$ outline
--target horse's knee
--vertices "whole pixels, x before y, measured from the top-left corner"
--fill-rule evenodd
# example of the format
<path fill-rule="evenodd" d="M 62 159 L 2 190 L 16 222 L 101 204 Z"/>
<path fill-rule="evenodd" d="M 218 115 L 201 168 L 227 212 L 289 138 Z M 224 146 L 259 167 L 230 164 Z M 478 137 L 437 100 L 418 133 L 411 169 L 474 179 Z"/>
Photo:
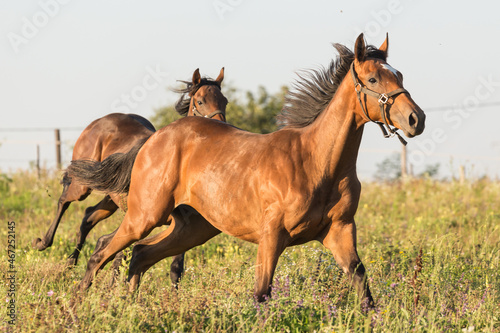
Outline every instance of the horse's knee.
<path fill-rule="evenodd" d="M 64 208 L 68 208 L 65 206 L 70 206 L 68 205 L 72 202 L 70 200 L 69 202 L 64 194 L 62 195 L 61 196 L 58 201 L 58 205 Z"/>
<path fill-rule="evenodd" d="M 80 226 L 80 232 L 79 236 L 84 236 L 86 237 L 93 227 L 93 223 L 89 222 L 87 218 L 84 218 L 81 223 Z"/>
<path fill-rule="evenodd" d="M 84 213 L 85 215 L 85 217 L 87 217 L 91 215 L 94 211 L 95 210 L 95 206 L 91 206 L 93 207 L 88 207 L 86 208 Z"/>
<path fill-rule="evenodd" d="M 87 264 L 87 272 L 92 271 L 94 270 L 96 266 L 100 263 L 101 259 L 101 255 L 99 252 L 95 251 L 91 256 L 88 261 Z"/>

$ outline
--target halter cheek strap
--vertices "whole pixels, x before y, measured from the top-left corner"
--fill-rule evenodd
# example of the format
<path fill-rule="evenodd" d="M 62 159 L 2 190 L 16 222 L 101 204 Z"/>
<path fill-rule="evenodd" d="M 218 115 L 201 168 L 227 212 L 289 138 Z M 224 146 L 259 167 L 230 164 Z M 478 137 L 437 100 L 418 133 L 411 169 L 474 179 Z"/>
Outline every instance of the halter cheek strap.
<path fill-rule="evenodd" d="M 198 116 L 206 118 L 212 118 L 218 114 L 220 114 L 224 115 L 224 111 L 223 113 L 221 110 L 217 110 L 207 115 L 204 115 L 198 111 L 195 105 L 195 102 L 193 97 L 192 99 L 192 106 L 193 114 L 196 116 Z"/>
<path fill-rule="evenodd" d="M 399 88 L 394 90 L 388 93 L 379 93 L 369 89 L 361 84 L 358 80 L 357 75 L 354 68 L 354 61 L 351 65 L 351 74 L 353 79 L 354 85 L 358 100 L 360 104 L 362 110 L 367 119 L 379 125 L 382 131 L 385 138 L 388 138 L 396 135 L 401 143 L 406 146 L 407 143 L 400 135 L 395 128 L 391 128 L 387 120 L 387 112 L 385 107 L 390 99 L 394 100 L 396 96 L 402 93 L 410 94 L 405 88 Z M 383 122 L 374 121 L 369 115 L 362 102 L 361 93 L 370 96 L 377 98 L 380 108 L 381 117 Z M 389 130 L 391 134 L 387 134 Z"/>

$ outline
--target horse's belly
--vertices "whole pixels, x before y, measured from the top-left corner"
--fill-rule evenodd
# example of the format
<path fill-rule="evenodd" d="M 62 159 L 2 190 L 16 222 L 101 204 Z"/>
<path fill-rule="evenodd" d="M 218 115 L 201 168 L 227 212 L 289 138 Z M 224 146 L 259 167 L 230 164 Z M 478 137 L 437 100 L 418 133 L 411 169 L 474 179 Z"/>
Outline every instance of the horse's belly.
<path fill-rule="evenodd" d="M 218 214 L 213 211 L 208 213 L 208 221 L 215 227 L 228 235 L 236 237 L 240 239 L 254 243 L 258 243 L 260 238 L 260 233 L 259 222 L 254 219 L 250 218 L 246 218 L 234 213 L 230 215 Z"/>

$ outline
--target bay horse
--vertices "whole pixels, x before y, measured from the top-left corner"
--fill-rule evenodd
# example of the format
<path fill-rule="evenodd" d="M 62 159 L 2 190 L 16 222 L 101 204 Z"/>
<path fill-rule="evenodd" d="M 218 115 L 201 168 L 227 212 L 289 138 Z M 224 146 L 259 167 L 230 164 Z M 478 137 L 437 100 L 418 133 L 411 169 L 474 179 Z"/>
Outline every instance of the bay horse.
<path fill-rule="evenodd" d="M 73 150 L 72 160 L 85 160 L 102 161 L 113 154 L 118 153 L 125 153 L 138 148 L 156 131 L 154 127 L 147 119 L 135 114 L 112 113 L 96 120 L 86 127 L 77 140 Z M 181 95 L 175 106 L 176 111 L 182 116 L 195 116 L 208 117 L 225 122 L 225 112 L 227 100 L 221 92 L 221 86 L 224 76 L 224 68 L 222 68 L 217 78 L 213 80 L 206 78 L 202 78 L 198 68 L 194 71 L 191 81 L 180 81 L 186 84 L 186 88 L 173 90 Z M 93 189 L 73 179 L 65 172 L 62 182 L 63 190 L 58 202 L 56 216 L 53 221 L 43 239 L 37 238 L 33 240 L 32 246 L 41 252 L 52 245 L 55 234 L 63 215 L 72 202 L 85 200 Z M 77 236 L 77 244 L 75 250 L 68 258 L 67 265 L 72 266 L 77 264 L 79 255 L 88 234 L 98 223 L 112 215 L 119 207 L 125 210 L 123 197 L 115 194 L 108 194 L 97 205 L 87 208 Z M 171 267 L 171 274 L 172 280 L 178 280 L 183 270 L 183 255 L 179 255 L 174 260 Z M 124 172 L 130 173 L 135 157 L 134 155 L 127 166 L 120 165 Z"/>
<path fill-rule="evenodd" d="M 131 176 L 127 213 L 119 228 L 111 234 L 101 237 L 88 263 L 85 275 L 79 286 L 83 291 L 90 286 L 95 276 L 117 252 L 141 239 L 134 247 L 129 270 L 129 290 L 137 289 L 142 274 L 161 259 L 184 252 L 205 242 L 221 232 L 258 244 L 254 295 L 259 302 L 270 296 L 272 279 L 279 257 L 286 247 L 317 240 L 328 248 L 349 279 L 362 301 L 372 308 L 374 303 L 368 284 L 364 267 L 357 253 L 355 216 L 360 196 L 361 186 L 356 173 L 356 162 L 365 124 L 371 121 L 385 123 L 393 133 L 400 128 L 409 139 L 422 133 L 425 126 L 425 115 L 403 87 L 403 75 L 387 63 L 388 36 L 380 48 L 366 45 L 362 33 L 355 42 L 354 53 L 341 44 L 333 44 L 340 56 L 326 69 L 314 70 L 307 75 L 301 75 L 278 118 L 283 127 L 271 134 L 253 134 L 223 123 L 196 118 L 184 118 L 155 133 L 139 151 Z M 155 227 L 162 224 L 178 205 L 189 205 L 204 217 L 175 220 L 169 228 L 152 237 L 144 239 Z"/>

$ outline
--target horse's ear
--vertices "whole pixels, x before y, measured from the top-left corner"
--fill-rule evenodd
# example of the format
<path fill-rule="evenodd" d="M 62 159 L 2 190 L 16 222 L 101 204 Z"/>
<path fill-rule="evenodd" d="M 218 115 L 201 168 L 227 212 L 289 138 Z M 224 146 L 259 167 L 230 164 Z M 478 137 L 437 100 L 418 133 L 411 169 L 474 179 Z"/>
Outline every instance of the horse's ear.
<path fill-rule="evenodd" d="M 386 33 L 386 38 L 382 45 L 379 48 L 379 50 L 385 53 L 385 57 L 387 58 L 388 54 L 388 46 L 389 44 L 388 33 Z"/>
<path fill-rule="evenodd" d="M 221 68 L 223 69 L 221 69 L 219 74 L 216 80 L 215 80 L 220 86 L 224 78 L 224 67 Z"/>
<path fill-rule="evenodd" d="M 196 85 L 200 83 L 201 81 L 201 77 L 199 72 L 199 68 L 198 68 L 194 71 L 193 75 L 192 80 L 193 85 Z"/>
<path fill-rule="evenodd" d="M 366 48 L 365 44 L 364 37 L 363 33 L 361 33 L 356 40 L 355 45 L 355 60 L 358 60 L 356 61 L 361 62 L 365 60 L 365 54 Z"/>

